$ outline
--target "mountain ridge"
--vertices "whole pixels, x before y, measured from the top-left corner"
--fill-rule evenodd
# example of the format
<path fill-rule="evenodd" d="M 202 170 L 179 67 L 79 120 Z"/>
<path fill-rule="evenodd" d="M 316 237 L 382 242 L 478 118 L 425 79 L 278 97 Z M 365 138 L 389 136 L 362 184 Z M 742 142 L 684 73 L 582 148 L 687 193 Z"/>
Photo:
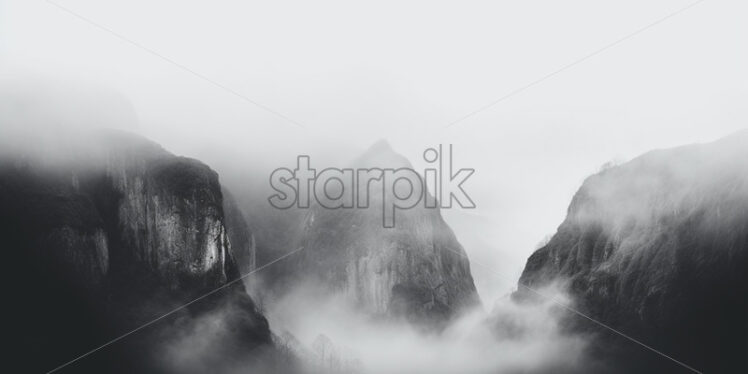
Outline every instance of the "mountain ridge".
<path fill-rule="evenodd" d="M 736 372 L 747 368 L 748 332 L 747 272 L 748 264 L 748 131 L 743 131 L 710 143 L 691 145 L 649 152 L 627 163 L 606 169 L 586 179 L 569 206 L 566 218 L 550 241 L 531 255 L 519 281 L 520 287 L 514 296 L 518 299 L 534 298 L 522 286 L 536 289 L 558 281 L 571 293 L 580 312 L 702 371 Z M 607 344 L 598 345 L 597 357 L 606 357 L 624 370 L 688 370 L 609 333 L 596 330 L 583 321 L 572 318 L 574 330 L 596 333 Z"/>
<path fill-rule="evenodd" d="M 77 138 L 59 140 L 55 149 L 31 150 L 26 154 L 4 159 L 0 171 L 0 229 L 8 247 L 9 262 L 19 265 L 10 270 L 10 279 L 26 279 L 23 289 L 12 289 L 9 297 L 24 308 L 13 311 L 15 323 L 10 334 L 18 342 L 16 359 L 24 362 L 25 367 L 46 371 L 77 357 L 96 346 L 142 326 L 150 327 L 75 364 L 75 371 L 142 372 L 170 372 L 231 371 L 240 363 L 249 365 L 272 354 L 274 349 L 268 324 L 240 282 L 234 282 L 240 275 L 230 242 L 224 210 L 224 201 L 217 173 L 197 160 L 173 155 L 155 143 L 131 134 L 115 131 L 82 134 Z M 209 349 L 192 349 L 192 355 L 182 356 L 173 347 L 190 346 L 202 338 L 207 327 L 214 346 Z M 218 327 L 206 323 L 210 320 L 222 323 Z"/>

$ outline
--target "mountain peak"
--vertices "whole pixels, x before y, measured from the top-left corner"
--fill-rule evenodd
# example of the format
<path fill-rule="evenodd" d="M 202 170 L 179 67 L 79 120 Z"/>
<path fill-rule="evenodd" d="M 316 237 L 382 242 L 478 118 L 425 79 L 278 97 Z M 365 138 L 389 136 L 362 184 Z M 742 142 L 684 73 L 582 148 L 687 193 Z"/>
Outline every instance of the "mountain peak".
<path fill-rule="evenodd" d="M 408 159 L 395 151 L 387 140 L 383 138 L 373 144 L 360 156 L 353 163 L 355 167 L 368 168 L 412 168 L 412 165 Z"/>
<path fill-rule="evenodd" d="M 392 147 L 386 138 L 381 138 L 371 145 L 367 151 L 367 153 L 370 152 L 394 152 L 393 148 Z"/>

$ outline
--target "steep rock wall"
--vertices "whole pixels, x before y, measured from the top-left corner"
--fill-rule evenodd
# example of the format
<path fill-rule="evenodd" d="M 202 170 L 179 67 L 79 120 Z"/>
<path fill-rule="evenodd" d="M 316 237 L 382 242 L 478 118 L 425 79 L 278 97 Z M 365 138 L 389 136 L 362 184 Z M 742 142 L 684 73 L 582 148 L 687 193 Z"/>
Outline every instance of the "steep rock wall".
<path fill-rule="evenodd" d="M 587 179 L 572 201 L 567 217 L 549 243 L 535 252 L 529 259 L 519 284 L 535 289 L 552 282 L 562 282 L 576 299 L 579 309 L 591 317 L 704 372 L 744 372 L 748 367 L 748 212 L 748 132 L 742 132 L 713 143 L 651 152 L 628 163 L 605 170 Z M 586 331 L 598 331 L 604 344 L 598 346 L 598 354 L 623 370 L 662 370 L 676 372 L 689 370 L 614 334 L 597 330 L 584 321 L 578 321 L 576 328 Z M 533 297 L 532 293 L 521 286 L 516 297 Z"/>
<path fill-rule="evenodd" d="M 26 280 L 12 291 L 15 325 L 11 335 L 19 341 L 17 358 L 29 369 L 49 370 L 108 340 L 172 311 L 216 288 L 222 289 L 97 356 L 80 362 L 74 370 L 141 371 L 225 371 L 257 350 L 272 345 L 267 322 L 257 309 L 240 282 L 228 284 L 239 276 L 239 269 L 233 255 L 225 223 L 222 194 L 217 174 L 198 161 L 174 156 L 153 143 L 128 134 L 104 132 L 66 143 L 61 149 L 2 160 L 0 177 L 0 223 L 10 263 L 17 264 L 10 271 L 11 279 Z M 213 320 L 219 327 L 211 330 L 212 347 L 195 351 L 189 368 L 179 367 L 181 358 L 164 358 L 171 346 L 192 345 L 205 338 L 198 333 L 207 320 Z"/>
<path fill-rule="evenodd" d="M 438 208 L 426 208 L 421 205 L 411 209 L 398 211 L 394 228 L 384 228 L 381 204 L 382 184 L 372 183 L 373 188 L 369 208 L 353 209 L 328 209 L 316 204 L 307 212 L 296 247 L 304 249 L 292 260 L 291 276 L 303 279 L 315 279 L 328 290 L 345 295 L 365 312 L 393 317 L 402 317 L 417 325 L 442 326 L 453 317 L 480 303 L 465 252 L 452 231 L 442 218 Z M 359 168 L 412 167 L 404 157 L 396 153 L 385 143 L 378 143 L 352 165 Z"/>

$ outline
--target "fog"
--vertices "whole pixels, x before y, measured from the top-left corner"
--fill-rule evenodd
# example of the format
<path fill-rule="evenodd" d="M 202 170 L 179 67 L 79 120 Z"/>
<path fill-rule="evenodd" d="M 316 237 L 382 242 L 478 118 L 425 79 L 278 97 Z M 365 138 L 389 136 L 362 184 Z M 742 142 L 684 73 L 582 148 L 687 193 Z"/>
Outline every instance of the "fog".
<path fill-rule="evenodd" d="M 176 154 L 194 157 L 213 167 L 239 197 L 263 190 L 272 169 L 293 166 L 298 154 L 309 154 L 319 165 L 344 166 L 377 140 L 385 138 L 419 170 L 423 168 L 422 150 L 440 144 L 454 144 L 456 166 L 477 169 L 465 187 L 477 207 L 471 210 L 449 209 L 441 212 L 470 257 L 477 289 L 485 304 L 539 324 L 528 344 L 474 333 L 484 317 L 466 317 L 441 340 L 398 328 L 396 332 L 365 322 L 356 338 L 345 327 L 360 319 L 333 300 L 323 309 L 343 320 L 311 316 L 305 321 L 283 314 L 283 308 L 268 310 L 271 320 L 309 346 L 319 334 L 355 351 L 353 355 L 377 372 L 389 372 L 398 363 L 448 369 L 463 358 L 475 364 L 465 371 L 525 367 L 538 354 L 557 364 L 556 357 L 572 357 L 584 343 L 557 335 L 551 306 L 525 312 L 507 301 L 530 253 L 562 223 L 570 200 L 585 178 L 606 163 L 627 161 L 648 150 L 717 139 L 747 125 L 748 63 L 746 3 L 735 0 L 701 3 L 611 47 L 607 46 L 685 7 L 689 2 L 670 0 L 655 3 L 639 0 L 616 4 L 591 1 L 472 2 L 383 2 L 363 4 L 338 1 L 257 3 L 253 2 L 137 1 L 114 3 L 84 0 L 26 1 L 0 0 L 0 136 L 4 151 L 42 146 L 34 138 L 40 133 L 65 134 L 72 128 L 114 127 L 142 134 Z M 603 47 L 602 52 L 450 127 L 452 122 Z M 490 346 L 496 357 L 477 356 Z M 570 352 L 552 352 L 557 346 L 570 347 Z M 382 344 L 382 351 L 362 349 Z"/>
<path fill-rule="evenodd" d="M 234 170 L 270 169 L 291 164 L 296 154 L 324 151 L 354 154 L 383 137 L 419 167 L 421 151 L 436 144 L 455 144 L 456 163 L 478 170 L 467 187 L 477 204 L 476 210 L 444 212 L 474 262 L 478 261 L 515 279 L 535 245 L 556 229 L 574 192 L 588 175 L 610 160 L 627 160 L 647 150 L 714 139 L 745 126 L 747 117 L 742 104 L 746 98 L 748 49 L 742 41 L 748 27 L 739 16 L 747 11 L 744 1 L 703 2 L 450 128 L 444 126 L 498 98 L 684 7 L 687 1 L 601 3 L 595 1 L 508 3 L 387 2 L 368 5 L 333 1 L 311 4 L 289 1 L 266 4 L 223 1 L 209 6 L 203 2 L 139 1 L 116 4 L 79 0 L 56 1 L 91 24 L 47 2 L 1 0 L 0 5 L 0 67 L 3 90 L 9 90 L 8 80 L 44 96 L 51 91 L 27 81 L 63 81 L 62 98 L 82 97 L 77 114 L 95 110 L 102 95 L 125 98 L 135 111 L 131 114 L 113 113 L 100 123 L 127 125 L 176 153 L 195 157 L 210 164 L 231 159 Z M 481 273 L 475 274 L 481 296 L 490 299 L 510 291 L 514 282 L 498 282 Z M 305 126 L 299 127 L 228 92 L 159 57 L 165 57 Z M 137 123 L 121 118 L 134 115 Z"/>
<path fill-rule="evenodd" d="M 573 372 L 580 369 L 584 362 L 585 338 L 579 335 L 570 335 L 562 333 L 563 308 L 558 306 L 571 304 L 556 288 L 539 290 L 549 297 L 538 304 L 517 304 L 509 298 L 498 299 L 487 314 L 481 309 L 471 310 L 456 320 L 442 333 L 425 332 L 406 324 L 378 319 L 361 312 L 342 296 L 330 295 L 311 286 L 301 286 L 280 299 L 270 303 L 266 310 L 272 325 L 280 335 L 280 343 L 292 346 L 311 368 L 328 373 L 358 372 L 363 373 L 526 373 Z"/>

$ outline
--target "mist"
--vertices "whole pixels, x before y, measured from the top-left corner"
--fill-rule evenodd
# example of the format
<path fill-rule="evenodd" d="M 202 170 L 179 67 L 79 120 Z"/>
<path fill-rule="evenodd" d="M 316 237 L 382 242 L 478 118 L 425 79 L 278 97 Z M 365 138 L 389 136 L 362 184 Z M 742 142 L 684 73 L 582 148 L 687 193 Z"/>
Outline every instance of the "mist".
<path fill-rule="evenodd" d="M 114 4 L 83 0 L 40 2 L 0 0 L 0 162 L 33 155 L 50 169 L 70 160 L 83 166 L 92 154 L 76 154 L 76 146 L 88 146 L 90 131 L 113 128 L 147 137 L 174 154 L 198 159 L 217 171 L 221 182 L 235 197 L 256 239 L 288 235 L 286 225 L 297 225 L 300 212 L 270 207 L 268 177 L 274 169 L 294 166 L 298 155 L 309 155 L 317 167 L 345 167 L 380 138 L 386 140 L 418 170 L 424 169 L 423 150 L 442 144 L 454 145 L 455 165 L 477 170 L 465 187 L 477 206 L 474 210 L 445 209 L 441 213 L 469 257 L 477 291 L 485 306 L 455 318 L 441 333 L 425 333 L 403 322 L 386 322 L 362 312 L 347 300 L 311 288 L 296 288 L 281 296 L 266 295 L 262 276 L 247 278 L 245 284 L 268 318 L 276 341 L 309 370 L 328 371 L 331 347 L 336 365 L 362 373 L 434 372 L 495 373 L 575 372 L 586 366 L 590 337 L 567 333 L 564 306 L 577 303 L 559 286 L 541 290 L 551 297 L 528 304 L 511 299 L 529 255 L 546 244 L 569 213 L 569 203 L 586 180 L 591 198 L 609 202 L 602 211 L 582 209 L 572 219 L 602 225 L 613 235 L 624 231 L 632 219 L 641 223 L 624 248 L 631 251 L 660 230 L 657 224 L 677 210 L 694 206 L 714 193 L 694 180 L 717 181 L 725 170 L 745 167 L 737 160 L 717 157 L 694 168 L 691 159 L 677 159 L 672 184 L 692 183 L 698 187 L 681 196 L 659 196 L 658 166 L 636 157 L 650 150 L 713 141 L 747 126 L 748 64 L 746 2 L 732 1 L 702 3 L 608 49 L 609 44 L 685 6 L 681 0 L 603 4 L 594 1 L 509 3 L 383 2 L 376 5 L 326 1 L 313 5 L 295 1 L 265 4 L 224 1 L 210 8 L 204 2 L 142 1 Z M 225 317 L 222 310 L 175 331 L 165 355 L 179 371 L 204 367 L 226 347 L 210 351 L 206 360 L 196 354 L 211 347 Z M 230 371 L 275 370 L 257 362 L 230 362 Z M 745 198 L 745 185 L 721 185 L 734 202 Z M 715 225 L 730 218 L 730 206 L 722 205 L 708 217 Z M 620 199 L 619 182 L 626 180 L 637 198 Z M 603 48 L 603 52 L 547 79 L 542 78 Z M 630 169 L 605 171 L 633 159 Z M 517 94 L 511 93 L 541 78 L 542 82 Z M 596 184 L 598 172 L 610 179 Z M 259 266 L 275 258 L 260 258 Z"/>
<path fill-rule="evenodd" d="M 442 333 L 425 333 L 404 322 L 387 322 L 364 313 L 341 296 L 328 295 L 312 287 L 295 289 L 277 299 L 261 294 L 264 285 L 260 277 L 249 278 L 246 285 L 268 317 L 278 345 L 287 349 L 288 356 L 300 361 L 279 370 L 277 353 L 263 353 L 249 360 L 220 364 L 230 372 L 294 370 L 305 372 L 413 373 L 426 371 L 436 373 L 542 373 L 575 372 L 592 365 L 586 353 L 590 339 L 586 336 L 568 333 L 564 328 L 566 314 L 560 305 L 575 305 L 559 288 L 541 290 L 547 297 L 535 303 L 518 303 L 510 297 L 527 253 L 542 245 L 554 230 L 547 232 L 528 247 L 509 253 L 498 250 L 495 238 L 497 227 L 482 211 L 479 197 L 476 212 L 444 211 L 445 219 L 453 227 L 473 262 L 479 265 L 472 268 L 487 309 L 473 310 L 452 321 Z M 91 130 L 111 127 L 141 133 L 137 113 L 123 96 L 96 86 L 88 86 L 76 95 L 64 94 L 71 84 L 32 80 L 4 86 L 2 112 L 4 156 L 34 153 L 53 165 L 76 153 L 73 144 L 86 145 Z M 232 189 L 245 210 L 284 215 L 290 212 L 279 212 L 265 205 L 269 194 L 266 176 L 276 167 L 293 167 L 297 154 L 309 154 L 318 167 L 345 166 L 363 150 L 349 145 L 319 146 L 284 144 L 270 151 L 271 156 L 256 156 L 266 150 L 231 144 L 231 140 L 223 140 L 221 147 L 195 147 L 181 145 L 220 172 L 222 182 Z M 169 361 L 168 368 L 182 371 L 199 371 L 222 359 L 221 350 L 228 348 L 215 342 L 221 338 L 224 310 L 180 326 L 169 337 L 168 349 L 162 353 Z M 652 220 L 649 200 L 619 201 L 606 212 L 578 212 L 580 220 L 606 218 Z M 641 170 L 652 167 L 644 161 L 635 161 L 631 170 L 620 171 L 622 180 L 630 180 L 636 174 L 637 197 L 659 189 Z M 704 167 L 695 170 L 689 159 L 682 159 L 673 173 L 689 180 L 710 180 L 725 169 Z M 594 198 L 609 201 L 618 191 L 616 182 L 605 182 L 586 191 Z M 716 157 L 709 165 L 737 163 L 735 167 L 742 167 L 739 161 Z M 695 195 L 675 198 L 678 205 L 686 198 L 695 201 L 706 196 L 707 190 Z M 494 268 L 485 256 L 503 262 Z M 662 205 L 657 211 L 664 214 L 674 207 Z M 258 222 L 249 222 L 253 229 L 258 228 Z M 497 230 L 505 234 L 506 227 Z"/>
<path fill-rule="evenodd" d="M 439 333 L 425 331 L 403 321 L 395 322 L 363 312 L 342 295 L 332 295 L 309 285 L 296 288 L 281 298 L 265 305 L 271 323 L 281 337 L 279 343 L 291 347 L 314 372 L 325 373 L 476 373 L 553 373 L 578 371 L 585 365 L 584 356 L 587 340 L 584 336 L 565 333 L 562 326 L 564 311 L 559 305 L 568 305 L 569 301 L 559 290 L 549 288 L 541 291 L 550 298 L 537 303 L 520 304 L 507 297 L 497 300 L 487 313 L 481 308 L 468 311 Z"/>
<path fill-rule="evenodd" d="M 516 280 L 527 256 L 563 219 L 569 201 L 585 177 L 610 160 L 627 160 L 651 149 L 712 140 L 744 127 L 748 117 L 741 108 L 746 96 L 748 53 L 740 37 L 748 32 L 739 15 L 745 13 L 744 1 L 701 4 L 641 35 L 453 127 L 443 128 L 450 122 L 683 6 L 683 1 L 633 2 L 615 5 L 584 1 L 561 5 L 549 0 L 530 4 L 473 4 L 467 8 L 447 3 L 383 3 L 376 7 L 327 1 L 313 7 L 292 1 L 281 4 L 242 4 L 228 1 L 212 8 L 198 2 L 130 2 L 118 5 L 79 0 L 58 2 L 61 6 L 138 44 L 144 46 L 304 125 L 302 129 L 47 3 L 5 0 L 0 1 L 0 66 L 3 91 L 18 91 L 6 81 L 59 81 L 66 83 L 55 99 L 80 115 L 101 108 L 99 99 L 112 95 L 126 98 L 135 113 L 111 112 L 95 121 L 101 126 L 113 126 L 135 116 L 139 123 L 126 125 L 176 153 L 197 158 L 216 168 L 225 180 L 242 175 L 242 181 L 265 180 L 267 170 L 291 164 L 297 154 L 318 154 L 322 157 L 348 159 L 383 137 L 420 169 L 420 156 L 425 148 L 439 144 L 454 144 L 457 163 L 477 170 L 470 189 L 478 208 L 469 212 L 454 210 L 444 212 L 473 259 Z M 479 291 L 485 298 L 510 292 L 514 281 L 500 282 L 482 273 L 476 274 Z M 46 94 L 50 88 L 29 84 L 36 95 Z M 94 95 L 79 95 L 89 86 L 97 87 Z M 492 230 L 473 230 L 466 220 Z"/>

